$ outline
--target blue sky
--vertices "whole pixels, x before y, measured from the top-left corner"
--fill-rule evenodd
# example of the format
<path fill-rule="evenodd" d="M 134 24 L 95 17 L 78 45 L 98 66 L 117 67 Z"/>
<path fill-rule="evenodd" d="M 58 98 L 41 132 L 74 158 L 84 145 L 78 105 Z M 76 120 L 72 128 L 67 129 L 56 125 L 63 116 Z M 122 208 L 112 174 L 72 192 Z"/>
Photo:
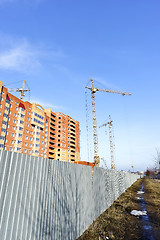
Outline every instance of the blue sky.
<path fill-rule="evenodd" d="M 86 130 L 85 87 L 91 77 L 98 81 L 96 87 L 107 88 L 131 92 L 132 96 L 123 97 L 119 95 L 96 92 L 97 120 L 98 126 L 104 123 L 110 113 L 113 120 L 114 127 L 116 164 L 117 169 L 129 170 L 133 164 L 136 170 L 144 170 L 154 164 L 155 149 L 160 147 L 160 117 L 159 108 L 160 96 L 159 92 L 160 86 L 160 16 L 159 12 L 160 6 L 159 1 L 139 0 L 132 1 L 124 0 L 99 0 L 67 0 L 0 0 L 0 78 L 7 87 L 19 87 L 25 78 L 31 90 L 30 100 L 38 102 L 45 108 L 51 107 L 53 111 L 61 111 L 79 121 L 81 126 L 81 160 L 88 160 L 87 151 Z M 99 135 L 99 149 L 100 157 L 104 157 L 110 168 L 109 141 L 104 129 L 98 129 Z M 91 127 L 91 112 L 88 120 Z M 9 84 L 20 80 L 20 84 Z M 86 98 L 90 98 L 89 91 Z"/>

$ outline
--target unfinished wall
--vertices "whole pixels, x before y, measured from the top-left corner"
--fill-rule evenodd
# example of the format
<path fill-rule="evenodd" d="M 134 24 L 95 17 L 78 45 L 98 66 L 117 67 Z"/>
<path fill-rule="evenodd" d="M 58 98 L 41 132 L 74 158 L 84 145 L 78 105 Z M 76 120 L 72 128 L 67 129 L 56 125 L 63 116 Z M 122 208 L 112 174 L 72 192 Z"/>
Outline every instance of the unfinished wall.
<path fill-rule="evenodd" d="M 74 240 L 107 208 L 111 205 L 116 198 L 128 188 L 131 184 L 137 180 L 138 175 L 123 172 L 113 171 L 106 171 L 100 168 L 95 168 L 93 175 L 91 167 L 56 161 L 46 159 L 7 151 L 0 151 L 0 235 L 0 239 L 7 240 L 26 240 L 43 239 L 47 240 L 51 239 L 56 240 Z"/>

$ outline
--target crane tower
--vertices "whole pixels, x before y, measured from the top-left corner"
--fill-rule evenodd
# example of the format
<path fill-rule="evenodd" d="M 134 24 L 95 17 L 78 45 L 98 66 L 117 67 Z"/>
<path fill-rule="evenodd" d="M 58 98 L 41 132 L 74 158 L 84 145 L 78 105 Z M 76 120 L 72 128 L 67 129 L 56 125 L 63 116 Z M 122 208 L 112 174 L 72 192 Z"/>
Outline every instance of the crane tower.
<path fill-rule="evenodd" d="M 114 154 L 114 145 L 113 138 L 112 123 L 114 121 L 111 121 L 111 117 L 109 114 L 109 121 L 106 123 L 98 127 L 100 128 L 104 126 L 110 125 L 109 126 L 109 133 L 110 147 L 111 162 L 111 169 L 115 169 Z"/>
<path fill-rule="evenodd" d="M 95 94 L 98 91 L 112 93 L 121 94 L 122 96 L 127 95 L 131 95 L 131 93 L 124 92 L 118 91 L 107 89 L 102 89 L 94 87 L 93 79 L 92 78 L 90 79 L 91 83 L 91 87 L 86 86 L 86 88 L 90 90 L 91 91 L 92 107 L 92 111 L 93 127 L 93 133 L 94 149 L 94 164 L 97 165 L 100 163 L 100 159 L 98 153 L 98 143 L 97 126 L 96 111 Z"/>

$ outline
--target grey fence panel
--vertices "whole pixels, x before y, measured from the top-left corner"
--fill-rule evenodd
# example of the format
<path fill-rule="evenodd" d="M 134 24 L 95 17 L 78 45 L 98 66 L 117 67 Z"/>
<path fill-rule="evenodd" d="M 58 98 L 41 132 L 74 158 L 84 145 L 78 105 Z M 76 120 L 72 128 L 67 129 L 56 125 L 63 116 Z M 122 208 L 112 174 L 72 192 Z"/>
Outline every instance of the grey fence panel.
<path fill-rule="evenodd" d="M 91 167 L 86 166 L 55 161 L 6 151 L 0 151 L 0 239 L 9 240 L 37 240 L 41 239 L 50 240 L 73 240 L 80 236 L 87 227 L 106 209 L 111 205 L 116 198 L 120 195 L 134 182 L 140 177 L 135 174 L 127 173 L 122 171 L 108 170 L 96 167 L 93 172 Z"/>

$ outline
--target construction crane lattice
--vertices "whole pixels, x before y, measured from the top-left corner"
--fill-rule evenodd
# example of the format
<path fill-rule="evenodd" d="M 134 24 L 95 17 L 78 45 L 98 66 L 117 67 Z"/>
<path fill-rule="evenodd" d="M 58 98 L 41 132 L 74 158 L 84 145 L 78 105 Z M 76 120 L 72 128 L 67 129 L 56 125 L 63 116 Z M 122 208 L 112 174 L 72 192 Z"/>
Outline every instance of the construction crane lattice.
<path fill-rule="evenodd" d="M 109 133 L 110 147 L 111 162 L 111 169 L 115 169 L 114 153 L 114 149 L 115 147 L 113 139 L 113 133 L 112 129 L 113 123 L 112 125 L 113 121 L 111 121 L 111 117 L 109 114 L 109 121 L 106 123 L 98 127 L 100 128 L 104 126 L 110 125 L 109 126 Z"/>
<path fill-rule="evenodd" d="M 95 94 L 98 91 L 112 93 L 121 94 L 123 96 L 127 95 L 131 95 L 131 93 L 124 92 L 118 91 L 107 89 L 102 89 L 94 87 L 93 79 L 92 78 L 90 79 L 91 83 L 91 87 L 86 86 L 86 88 L 90 90 L 91 92 L 92 106 L 92 110 L 93 126 L 93 133 L 94 149 L 94 164 L 97 165 L 100 163 L 100 159 L 98 153 L 98 143 L 97 126 L 96 111 Z"/>
<path fill-rule="evenodd" d="M 20 98 L 22 101 L 24 96 L 25 98 L 25 92 L 29 92 L 28 91 L 30 92 L 30 89 L 24 89 L 25 87 L 25 79 L 23 82 L 22 88 L 12 89 L 13 88 L 8 88 L 8 90 L 12 92 L 12 91 L 19 92 L 20 92 Z"/>

